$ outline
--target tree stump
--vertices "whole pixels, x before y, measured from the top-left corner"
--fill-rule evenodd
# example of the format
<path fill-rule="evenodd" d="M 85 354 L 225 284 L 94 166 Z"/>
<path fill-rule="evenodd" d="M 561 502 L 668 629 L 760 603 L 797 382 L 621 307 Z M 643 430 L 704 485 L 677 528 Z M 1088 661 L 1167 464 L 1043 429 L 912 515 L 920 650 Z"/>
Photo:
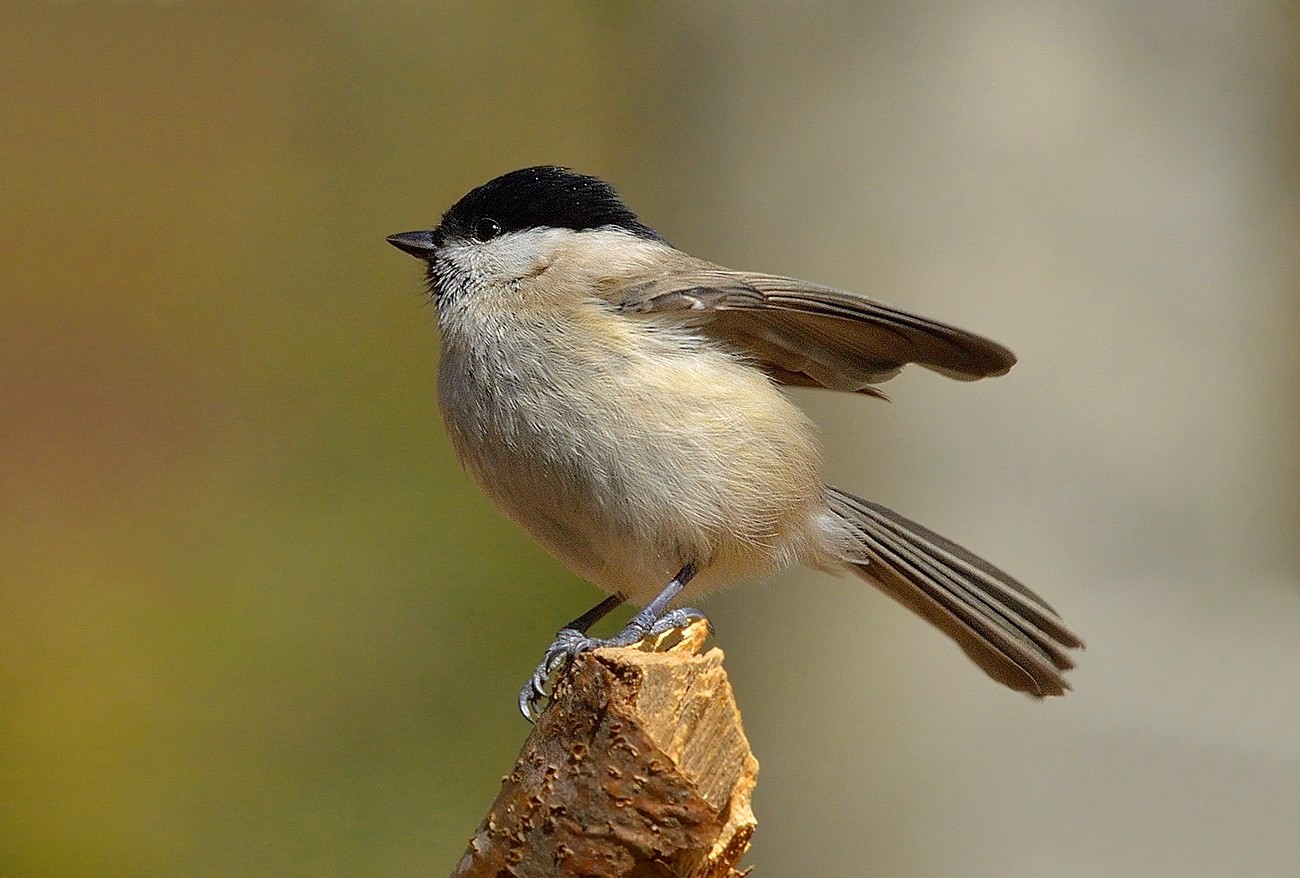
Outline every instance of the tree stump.
<path fill-rule="evenodd" d="M 707 634 L 707 623 L 699 622 L 669 636 L 672 646 L 660 641 L 631 648 L 599 650 L 581 655 L 558 683 L 554 698 L 523 746 L 514 767 L 452 876 L 456 878 L 537 878 L 589 876 L 604 878 L 738 878 L 737 864 L 747 849 L 756 824 L 749 803 L 759 767 L 749 748 L 718 648 L 699 654 Z"/>

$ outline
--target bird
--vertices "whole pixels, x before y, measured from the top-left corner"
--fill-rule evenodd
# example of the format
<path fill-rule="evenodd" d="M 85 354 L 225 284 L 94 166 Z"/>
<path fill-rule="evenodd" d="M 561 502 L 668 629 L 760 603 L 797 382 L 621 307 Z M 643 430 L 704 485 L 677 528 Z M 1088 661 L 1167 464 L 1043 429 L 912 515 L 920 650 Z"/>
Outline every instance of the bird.
<path fill-rule="evenodd" d="M 1074 650 L 1085 645 L 1047 602 L 1002 569 L 907 517 L 824 482 L 822 450 L 812 422 L 784 391 L 802 386 L 883 399 L 879 386 L 911 363 L 961 382 L 1006 374 L 1017 360 L 1010 350 L 987 338 L 858 294 L 778 275 L 729 269 L 679 250 L 637 216 L 607 181 L 559 166 L 544 165 L 508 172 L 472 189 L 447 210 L 435 228 L 392 234 L 386 241 L 422 261 L 439 335 L 438 400 L 447 435 L 461 462 L 489 499 L 567 567 L 607 593 L 606 599 L 561 628 L 517 697 L 524 718 L 535 721 L 547 696 L 546 683 L 585 650 L 626 644 L 705 616 L 685 603 L 721 587 L 801 564 L 835 574 L 854 573 L 946 634 L 990 679 L 1036 698 L 1064 695 Z M 641 608 L 613 638 L 590 637 L 589 628 L 625 601 Z"/>

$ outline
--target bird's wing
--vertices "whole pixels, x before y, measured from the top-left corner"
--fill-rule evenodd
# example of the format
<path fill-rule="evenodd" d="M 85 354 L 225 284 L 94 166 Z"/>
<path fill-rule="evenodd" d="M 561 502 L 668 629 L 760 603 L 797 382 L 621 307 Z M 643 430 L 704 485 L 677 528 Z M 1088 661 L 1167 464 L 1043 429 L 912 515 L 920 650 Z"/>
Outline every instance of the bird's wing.
<path fill-rule="evenodd" d="M 780 384 L 811 386 L 881 396 L 872 386 L 896 376 L 906 364 L 915 363 L 960 381 L 1005 374 L 1015 362 L 1014 353 L 991 340 L 862 296 L 785 277 L 732 271 L 709 263 L 692 260 L 674 270 L 627 286 L 614 305 L 620 312 L 680 320 L 754 357 Z"/>

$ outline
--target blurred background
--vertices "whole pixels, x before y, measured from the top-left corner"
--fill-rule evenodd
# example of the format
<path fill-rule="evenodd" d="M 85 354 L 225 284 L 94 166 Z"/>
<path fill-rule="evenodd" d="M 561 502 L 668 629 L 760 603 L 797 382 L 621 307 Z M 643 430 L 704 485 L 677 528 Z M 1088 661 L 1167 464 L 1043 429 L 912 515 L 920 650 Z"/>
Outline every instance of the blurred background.
<path fill-rule="evenodd" d="M 993 336 L 1022 357 L 1010 376 L 969 386 L 917 370 L 888 385 L 894 403 L 802 392 L 828 440 L 833 482 L 891 505 L 986 555 L 1039 589 L 1089 641 L 1069 698 L 1039 704 L 993 686 L 943 638 L 859 582 L 802 572 L 707 601 L 758 759 L 756 875 L 1289 876 L 1300 874 L 1300 25 L 1292 2 L 916 2 L 904 4 L 5 3 L 0 20 L 0 875 L 436 875 L 450 872 L 528 731 L 513 698 L 556 628 L 599 598 L 489 507 L 451 457 L 435 407 L 436 333 L 417 264 L 384 243 L 386 233 L 428 226 L 467 189 L 513 167 L 556 162 L 610 178 L 645 219 L 683 249 L 723 263 L 837 284 Z"/>

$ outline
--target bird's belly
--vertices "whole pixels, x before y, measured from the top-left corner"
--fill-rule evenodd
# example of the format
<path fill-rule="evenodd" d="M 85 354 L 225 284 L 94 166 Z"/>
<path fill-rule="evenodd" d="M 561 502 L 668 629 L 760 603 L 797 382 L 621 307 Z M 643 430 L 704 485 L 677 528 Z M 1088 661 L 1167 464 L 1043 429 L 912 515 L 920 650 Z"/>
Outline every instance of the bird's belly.
<path fill-rule="evenodd" d="M 440 366 L 440 400 L 454 445 L 479 484 L 497 505 L 574 572 L 639 604 L 648 601 L 688 562 L 701 569 L 689 592 L 697 594 L 729 579 L 768 572 L 794 562 L 807 541 L 811 518 L 825 505 L 817 447 L 806 417 L 758 372 L 720 352 L 704 351 L 685 357 L 656 357 L 574 383 L 552 373 L 542 379 L 516 359 L 496 375 L 455 371 L 459 365 L 444 358 Z"/>

